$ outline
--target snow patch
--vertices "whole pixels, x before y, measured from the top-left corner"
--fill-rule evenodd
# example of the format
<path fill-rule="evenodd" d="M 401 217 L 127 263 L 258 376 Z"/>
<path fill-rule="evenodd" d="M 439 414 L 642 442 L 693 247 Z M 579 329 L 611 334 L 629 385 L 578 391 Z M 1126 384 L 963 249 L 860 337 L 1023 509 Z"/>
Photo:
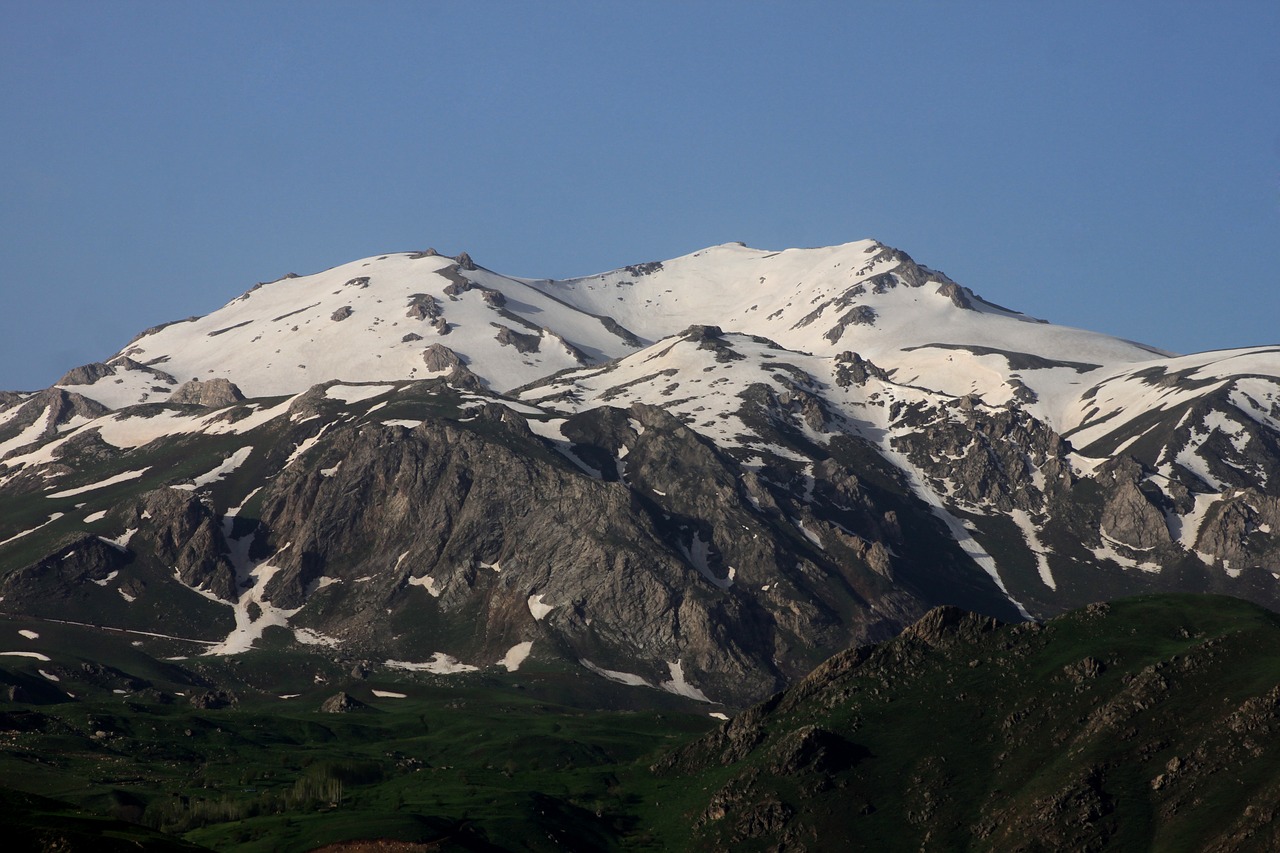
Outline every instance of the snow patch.
<path fill-rule="evenodd" d="M 44 662 L 49 662 L 51 659 L 47 656 L 38 652 L 20 651 L 10 651 L 8 652 L 0 652 L 0 656 L 9 656 L 30 658 Z"/>
<path fill-rule="evenodd" d="M 430 662 L 413 662 L 393 660 L 384 661 L 384 665 L 390 668 L 412 671 L 424 671 L 436 674 L 452 674 L 476 671 L 478 667 L 462 663 L 448 654 L 441 652 L 436 652 Z"/>
<path fill-rule="evenodd" d="M 497 663 L 506 668 L 508 672 L 516 672 L 524 661 L 528 658 L 533 645 L 533 641 L 527 641 L 518 644 L 509 649 L 503 659 Z"/>
<path fill-rule="evenodd" d="M 681 660 L 674 662 L 667 662 L 671 677 L 670 681 L 661 683 L 659 687 L 665 691 L 684 696 L 698 701 L 710 703 L 712 701 L 703 692 L 686 681 L 683 673 Z"/>
<path fill-rule="evenodd" d="M 247 446 L 239 449 L 229 456 L 216 468 L 195 478 L 192 484 L 192 488 L 200 488 L 218 481 L 234 471 L 248 459 L 253 450 L 253 446 Z"/>
<path fill-rule="evenodd" d="M 652 687 L 650 683 L 640 676 L 629 673 L 604 669 L 585 659 L 580 659 L 579 663 L 585 668 L 595 674 L 615 682 L 631 686 L 639 686 Z"/>
<path fill-rule="evenodd" d="M 419 578 L 411 577 L 407 579 L 408 585 L 419 586 L 423 588 L 434 598 L 439 598 L 442 593 L 442 589 L 437 584 L 435 580 L 432 576 L 417 577 Z"/>
<path fill-rule="evenodd" d="M 64 516 L 65 514 L 61 512 L 57 512 L 51 514 L 45 522 L 34 528 L 23 531 L 0 542 L 1 547 L 37 531 L 53 523 Z"/>
<path fill-rule="evenodd" d="M 373 689 L 371 691 L 372 695 L 378 698 L 383 698 L 402 699 L 407 698 L 407 694 L 391 691 Z"/>
<path fill-rule="evenodd" d="M 396 386 L 390 385 L 362 385 L 358 386 L 346 385 L 334 385 L 326 389 L 325 396 L 330 399 L 336 399 L 350 404 L 367 400 L 393 390 Z"/>
<path fill-rule="evenodd" d="M 543 604 L 543 595 L 539 594 L 530 596 L 527 601 L 528 607 L 535 620 L 541 620 L 554 609 L 555 605 Z"/>
<path fill-rule="evenodd" d="M 337 648 L 341 643 L 338 639 L 325 635 L 311 629 L 296 627 L 292 629 L 295 640 L 300 644 L 333 648 Z"/>
<path fill-rule="evenodd" d="M 40 635 L 34 631 L 26 629 L 21 629 L 17 632 L 25 638 L 32 640 L 39 639 Z"/>
<path fill-rule="evenodd" d="M 143 476 L 151 468 L 149 466 L 138 470 L 124 472 L 95 483 L 58 492 L 48 494 L 44 497 L 51 499 L 70 497 L 96 490 L 120 483 L 137 479 Z"/>
<path fill-rule="evenodd" d="M 1016 509 L 1011 512 L 1011 517 L 1022 533 L 1028 547 L 1036 557 L 1039 574 L 1042 581 L 1051 589 L 1056 591 L 1056 583 L 1051 571 L 1048 559 L 1048 552 L 1038 538 L 1038 529 L 1026 510 Z"/>

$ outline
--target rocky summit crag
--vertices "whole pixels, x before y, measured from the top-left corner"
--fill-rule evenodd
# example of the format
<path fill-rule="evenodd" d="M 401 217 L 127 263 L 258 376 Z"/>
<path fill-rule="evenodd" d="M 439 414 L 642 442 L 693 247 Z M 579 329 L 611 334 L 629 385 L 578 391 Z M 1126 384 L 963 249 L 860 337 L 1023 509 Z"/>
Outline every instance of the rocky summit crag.
<path fill-rule="evenodd" d="M 1280 609 L 1280 345 L 1179 356 L 1105 335 L 1053 325 L 996 305 L 895 249 L 869 241 L 770 253 L 733 244 L 570 281 L 518 279 L 430 251 L 382 256 L 258 285 L 213 313 L 149 329 L 107 361 L 75 368 L 50 390 L 0 393 L 0 612 L 135 631 L 138 642 L 171 655 L 236 654 L 270 638 L 385 667 L 447 675 L 557 661 L 580 674 L 740 708 L 788 684 L 840 649 L 890 638 L 937 605 L 955 605 L 1007 621 L 1045 618 L 1091 602 L 1150 591 L 1221 592 Z"/>

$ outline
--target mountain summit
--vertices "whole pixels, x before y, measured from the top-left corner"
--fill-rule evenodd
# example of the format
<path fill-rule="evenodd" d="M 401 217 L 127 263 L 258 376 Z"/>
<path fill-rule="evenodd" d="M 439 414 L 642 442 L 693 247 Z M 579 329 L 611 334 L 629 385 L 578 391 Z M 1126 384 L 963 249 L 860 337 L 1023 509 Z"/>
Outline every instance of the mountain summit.
<path fill-rule="evenodd" d="M 267 640 L 329 646 L 333 654 L 444 675 L 537 663 L 737 706 L 788 684 L 835 650 L 892 636 L 935 605 L 952 604 L 1005 619 L 1043 618 L 1097 600 L 1143 591 L 1220 591 L 1280 608 L 1280 345 L 1180 356 L 1105 335 L 1054 325 L 997 305 L 894 248 L 863 240 L 836 247 L 768 252 L 732 243 L 569 281 L 513 278 L 433 251 L 388 254 L 258 285 L 213 313 L 146 330 L 105 362 L 77 367 L 44 392 L 0 393 L 0 609 L 130 630 L 176 654 L 232 654 Z"/>

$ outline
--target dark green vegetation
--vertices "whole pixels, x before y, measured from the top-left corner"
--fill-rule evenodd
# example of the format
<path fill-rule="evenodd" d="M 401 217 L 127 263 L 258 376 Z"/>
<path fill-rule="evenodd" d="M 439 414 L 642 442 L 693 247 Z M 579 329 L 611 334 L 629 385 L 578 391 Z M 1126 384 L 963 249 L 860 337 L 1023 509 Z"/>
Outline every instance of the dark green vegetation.
<path fill-rule="evenodd" d="M 838 654 L 804 680 L 659 762 L 658 774 L 671 781 L 698 849 L 743 850 L 1251 850 L 1280 850 L 1280 617 L 1250 604 L 1222 597 L 1155 596 L 1090 606 L 1043 623 L 1008 626 L 952 608 L 936 609 L 894 641 Z"/>
<path fill-rule="evenodd" d="M 675 827 L 643 827 L 637 821 L 637 806 L 659 783 L 644 770 L 665 747 L 687 741 L 715 724 L 696 703 L 663 693 L 588 681 L 552 666 L 501 676 L 436 676 L 360 671 L 360 664 L 268 648 L 229 658 L 156 661 L 134 648 L 127 638 L 43 621 L 0 619 L 0 651 L 37 649 L 50 660 L 0 655 L 0 806 L 0 825 L 24 828 L 19 849 L 105 850 L 101 838 L 144 842 L 151 849 L 183 849 L 182 842 L 220 850 L 269 851 L 307 850 L 338 841 L 375 838 L 442 843 L 438 849 L 607 849 L 623 843 L 659 849 L 657 832 Z M 356 701 L 346 713 L 323 713 L 319 707 L 341 691 Z M 619 710 L 639 696 L 647 711 Z M 32 641 L 17 632 L 35 629 L 40 637 Z"/>
<path fill-rule="evenodd" d="M 410 676 L 371 671 L 270 647 L 227 659 L 153 660 L 114 636 L 95 638 L 93 662 L 82 657 L 90 631 L 47 623 L 0 621 L 6 649 L 38 648 L 51 659 L 0 657 L 0 729 L 1 821 L 33 850 L 58 837 L 70 849 L 111 849 L 97 838 L 173 850 L 184 841 L 219 850 L 307 850 L 338 841 L 378 838 L 441 843 L 433 849 L 1012 850 L 1265 850 L 1280 847 L 1280 616 L 1232 598 L 1154 596 L 1087 607 L 1042 624 L 1005 625 L 952 608 L 937 608 L 895 640 L 838 654 L 794 686 L 717 727 L 703 709 L 657 691 L 589 683 L 546 664 L 506 676 Z M 339 690 L 366 706 L 340 714 L 318 711 Z M 38 641 L 16 633 L 36 627 Z"/>

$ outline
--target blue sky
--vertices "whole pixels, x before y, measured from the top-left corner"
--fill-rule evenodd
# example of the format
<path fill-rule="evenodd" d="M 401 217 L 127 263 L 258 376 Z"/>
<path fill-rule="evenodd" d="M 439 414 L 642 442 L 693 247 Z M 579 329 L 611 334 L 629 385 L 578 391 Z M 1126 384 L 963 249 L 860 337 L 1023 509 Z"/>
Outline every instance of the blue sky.
<path fill-rule="evenodd" d="M 880 238 L 1009 308 L 1182 352 L 1280 341 L 1280 5 L 1274 2 L 602 2 L 0 2 L 0 317 L 0 389 L 44 388 L 76 364 L 107 358 L 143 327 L 216 309 L 257 282 L 390 251 L 436 248 L 512 275 L 566 277 L 675 256 L 733 239 L 770 250 Z"/>

